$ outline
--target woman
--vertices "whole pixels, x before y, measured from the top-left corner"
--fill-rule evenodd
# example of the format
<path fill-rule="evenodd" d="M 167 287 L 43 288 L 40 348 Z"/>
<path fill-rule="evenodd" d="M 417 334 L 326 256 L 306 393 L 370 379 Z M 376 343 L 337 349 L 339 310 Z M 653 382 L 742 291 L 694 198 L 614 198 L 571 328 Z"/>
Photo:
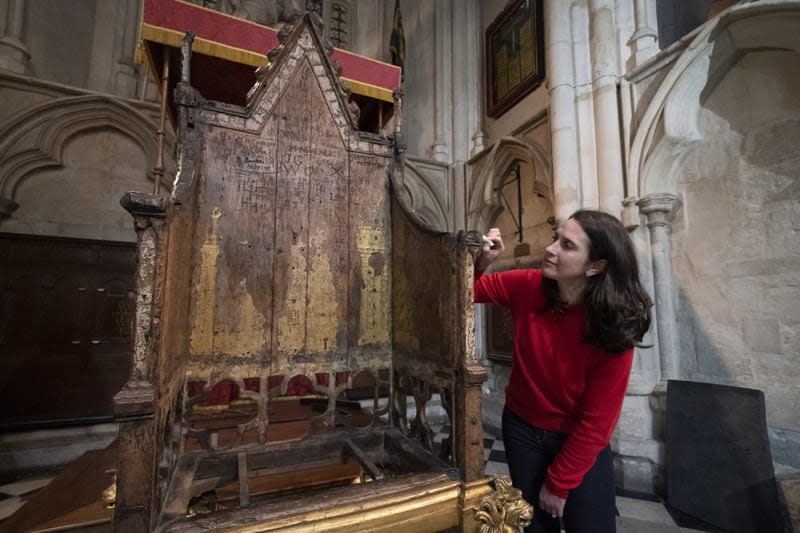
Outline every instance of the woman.
<path fill-rule="evenodd" d="M 568 533 L 615 531 L 615 494 L 612 457 L 608 444 L 621 410 L 632 362 L 633 351 L 649 328 L 651 301 L 640 284 L 633 244 L 623 226 L 615 217 L 598 211 L 580 210 L 558 229 L 555 241 L 546 248 L 541 268 L 516 270 L 483 276 L 483 271 L 505 250 L 499 229 L 490 229 L 476 264 L 475 303 L 497 303 L 510 308 L 515 327 L 513 365 L 506 392 L 506 404 L 503 415 L 503 437 L 512 483 L 523 492 L 525 499 L 542 510 L 534 513 L 534 520 L 526 532 L 558 532 L 561 518 Z"/>

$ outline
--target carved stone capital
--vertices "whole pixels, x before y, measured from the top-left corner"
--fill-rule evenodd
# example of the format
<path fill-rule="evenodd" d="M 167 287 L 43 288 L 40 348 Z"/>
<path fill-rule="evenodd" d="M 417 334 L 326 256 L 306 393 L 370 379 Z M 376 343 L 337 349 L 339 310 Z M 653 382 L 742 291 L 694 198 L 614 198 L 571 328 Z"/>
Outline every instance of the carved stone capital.
<path fill-rule="evenodd" d="M 646 215 L 655 212 L 671 212 L 674 208 L 675 210 L 678 199 L 676 195 L 669 193 L 651 193 L 639 199 L 637 204 L 641 212 Z"/>
<path fill-rule="evenodd" d="M 638 206 L 641 213 L 647 216 L 648 227 L 659 226 L 667 226 L 671 223 L 681 204 L 678 196 L 670 193 L 653 193 L 639 199 L 636 205 Z"/>
<path fill-rule="evenodd" d="M 637 198 L 633 196 L 623 199 L 622 221 L 623 225 L 629 230 L 633 230 L 640 225 L 639 210 L 637 203 Z"/>
<path fill-rule="evenodd" d="M 129 380 L 123 387 L 114 397 L 114 414 L 115 418 L 124 418 L 148 416 L 154 414 L 155 400 L 154 388 L 149 381 L 145 381 Z"/>

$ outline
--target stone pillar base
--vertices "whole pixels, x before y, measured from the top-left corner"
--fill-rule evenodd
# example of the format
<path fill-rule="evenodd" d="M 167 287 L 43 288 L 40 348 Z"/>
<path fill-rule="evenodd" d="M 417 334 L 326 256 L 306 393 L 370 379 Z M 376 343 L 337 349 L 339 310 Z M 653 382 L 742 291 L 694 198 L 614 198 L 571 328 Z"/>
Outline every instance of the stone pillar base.
<path fill-rule="evenodd" d="M 615 482 L 617 487 L 627 492 L 664 496 L 665 488 L 663 468 L 646 458 L 616 455 L 614 461 Z"/>

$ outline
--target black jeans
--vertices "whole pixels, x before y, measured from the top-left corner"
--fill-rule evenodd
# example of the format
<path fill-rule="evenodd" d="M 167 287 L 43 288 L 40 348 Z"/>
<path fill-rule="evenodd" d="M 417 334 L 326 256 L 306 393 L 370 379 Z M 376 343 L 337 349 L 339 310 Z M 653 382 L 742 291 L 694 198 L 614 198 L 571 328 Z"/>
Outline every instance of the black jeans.
<path fill-rule="evenodd" d="M 525 529 L 525 533 L 559 533 L 559 520 L 537 507 L 538 495 L 546 476 L 546 469 L 554 459 L 566 439 L 566 434 L 547 431 L 534 427 L 507 408 L 503 412 L 503 437 L 507 461 L 513 485 L 521 490 L 525 499 L 534 506 L 534 519 L 530 526 Z M 613 462 L 610 448 L 606 447 L 599 454 L 594 464 L 585 476 L 580 486 L 570 491 L 564 510 L 564 525 L 567 533 L 614 533 L 616 529 L 615 517 L 616 513 Z"/>

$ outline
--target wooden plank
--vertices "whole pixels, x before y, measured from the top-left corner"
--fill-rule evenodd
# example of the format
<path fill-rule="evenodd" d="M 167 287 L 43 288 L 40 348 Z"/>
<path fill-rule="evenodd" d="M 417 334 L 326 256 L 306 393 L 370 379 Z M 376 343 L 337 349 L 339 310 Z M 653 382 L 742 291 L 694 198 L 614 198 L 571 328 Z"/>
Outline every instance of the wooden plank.
<path fill-rule="evenodd" d="M 200 267 L 196 276 L 199 285 L 195 299 L 195 312 L 199 322 L 195 324 L 192 341 L 194 353 L 253 358 L 263 361 L 268 357 L 264 349 L 269 346 L 272 295 L 270 282 L 273 251 L 273 234 L 263 229 L 272 227 L 274 222 L 275 172 L 275 144 L 273 139 L 257 137 L 241 132 L 213 129 L 207 133 L 205 141 L 205 161 L 196 238 L 200 248 Z"/>
<path fill-rule="evenodd" d="M 312 170 L 309 187 L 309 230 L 307 307 L 306 311 L 308 323 L 315 325 L 308 328 L 306 342 L 308 353 L 317 353 L 316 359 L 321 365 L 320 371 L 331 372 L 345 369 L 347 349 L 346 328 L 348 315 L 347 298 L 348 245 L 348 178 L 347 174 L 348 156 L 338 127 L 334 121 L 328 104 L 318 83 L 313 83 L 309 85 L 308 108 L 314 125 L 310 132 L 311 153 L 307 157 Z"/>
<path fill-rule="evenodd" d="M 326 486 L 338 486 L 354 483 L 361 475 L 361 466 L 354 460 L 353 462 L 341 464 L 331 464 L 309 468 L 296 468 L 290 471 L 265 475 L 260 475 L 247 479 L 248 488 L 250 496 L 258 496 L 299 489 L 307 489 Z M 216 492 L 218 501 L 230 501 L 240 497 L 241 487 L 239 481 L 219 487 Z"/>
<path fill-rule="evenodd" d="M 34 495 L 15 513 L 2 523 L 3 531 L 13 532 L 34 530 L 50 523 L 64 525 L 73 519 L 81 523 L 94 520 L 111 520 L 113 510 L 103 508 L 101 500 L 102 493 L 112 481 L 112 476 L 109 472 L 116 467 L 118 447 L 116 440 L 105 449 L 86 452 L 73 462 L 68 464 L 62 472 Z M 92 505 L 100 501 L 100 507 Z"/>
<path fill-rule="evenodd" d="M 275 260 L 273 281 L 274 299 L 273 334 L 273 355 L 271 363 L 271 375 L 283 374 L 290 378 L 295 373 L 302 373 L 302 364 L 310 362 L 311 355 L 306 353 L 306 302 L 308 275 L 308 240 L 309 236 L 308 215 L 309 179 L 313 171 L 309 157 L 311 152 L 310 133 L 314 126 L 310 114 L 306 110 L 311 83 L 317 83 L 307 62 L 295 72 L 277 106 L 279 116 L 283 117 L 279 124 L 277 151 L 277 181 L 275 233 Z"/>
<path fill-rule="evenodd" d="M 48 533 L 60 531 L 78 530 L 90 526 L 95 526 L 103 524 L 109 524 L 109 532 L 113 511 L 105 507 L 104 503 L 100 501 L 96 501 L 74 510 L 42 524 L 31 530 L 30 533 Z"/>
<path fill-rule="evenodd" d="M 347 438 L 344 442 L 362 465 L 369 471 L 374 480 L 379 480 L 384 477 L 382 472 L 375 464 L 351 439 Z"/>
<path fill-rule="evenodd" d="M 349 235 L 350 243 L 350 309 L 349 342 L 351 347 L 349 368 L 369 366 L 370 359 L 388 360 L 391 349 L 390 334 L 391 330 L 390 317 L 390 279 L 391 235 L 388 191 L 386 173 L 388 161 L 370 155 L 353 153 L 350 160 Z M 365 360 L 360 359 L 361 354 L 365 354 Z"/>
<path fill-rule="evenodd" d="M 250 503 L 249 480 L 247 464 L 247 452 L 240 452 L 237 457 L 238 461 L 238 475 L 239 497 L 239 503 L 241 507 L 247 507 Z"/>
<path fill-rule="evenodd" d="M 308 420 L 299 420 L 295 421 L 282 422 L 269 425 L 267 433 L 267 443 L 273 444 L 300 441 L 308 431 L 310 424 Z M 218 435 L 218 446 L 223 446 L 233 442 L 237 433 L 237 429 L 232 427 L 226 427 L 215 430 Z M 257 433 L 255 429 L 251 429 L 245 433 L 241 443 L 243 445 L 253 444 L 257 442 Z M 197 451 L 202 449 L 199 443 L 196 439 L 187 437 L 185 445 L 186 451 Z"/>

